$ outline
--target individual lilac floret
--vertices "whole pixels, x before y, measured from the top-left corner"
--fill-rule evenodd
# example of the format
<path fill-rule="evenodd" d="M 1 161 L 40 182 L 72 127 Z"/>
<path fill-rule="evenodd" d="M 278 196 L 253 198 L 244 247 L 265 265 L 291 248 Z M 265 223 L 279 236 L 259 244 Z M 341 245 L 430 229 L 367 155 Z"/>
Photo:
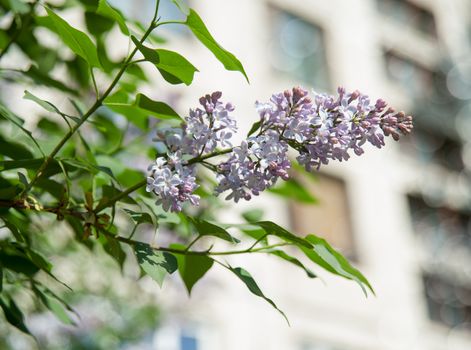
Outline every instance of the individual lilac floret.
<path fill-rule="evenodd" d="M 195 181 L 195 170 L 194 166 L 183 165 L 175 154 L 168 159 L 161 157 L 157 158 L 154 164 L 150 165 L 148 169 L 151 173 L 147 180 L 146 191 L 155 193 L 159 198 L 156 203 L 161 205 L 165 211 L 169 211 L 178 212 L 182 210 L 182 204 L 187 201 L 194 205 L 199 205 L 199 196 L 191 193 L 198 187 Z"/>

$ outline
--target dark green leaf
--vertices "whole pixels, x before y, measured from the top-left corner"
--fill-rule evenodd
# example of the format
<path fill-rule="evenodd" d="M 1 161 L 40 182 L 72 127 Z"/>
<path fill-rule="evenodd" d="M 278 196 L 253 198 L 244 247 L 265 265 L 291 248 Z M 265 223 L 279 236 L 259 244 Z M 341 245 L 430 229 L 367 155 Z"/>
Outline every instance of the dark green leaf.
<path fill-rule="evenodd" d="M 349 263 L 347 259 L 329 245 L 325 240 L 314 235 L 308 235 L 305 239 L 313 245 L 312 250 L 305 247 L 300 247 L 300 248 L 310 260 L 332 273 L 355 281 L 359 284 L 366 296 L 367 294 L 365 286 L 374 294 L 374 291 L 368 280 L 364 277 L 362 273 L 356 269 Z"/>
<path fill-rule="evenodd" d="M 88 32 L 97 38 L 106 33 L 110 31 L 114 24 L 113 20 L 106 17 L 97 13 L 89 11 L 85 11 L 85 20 Z"/>
<path fill-rule="evenodd" d="M 192 9 L 190 9 L 190 12 L 187 18 L 186 24 L 194 34 L 200 41 L 203 44 L 207 47 L 224 66 L 228 70 L 241 72 L 248 81 L 248 78 L 243 67 L 241 63 L 234 55 L 223 48 L 217 43 L 208 30 L 199 15 Z"/>
<path fill-rule="evenodd" d="M 262 121 L 258 121 L 254 123 L 248 133 L 247 136 L 251 136 L 253 134 L 260 128 L 261 122 Z"/>
<path fill-rule="evenodd" d="M 178 266 L 175 256 L 169 253 L 157 251 L 147 244 L 143 243 L 137 243 L 134 247 L 135 252 L 137 260 L 139 264 L 143 271 L 153 279 L 161 286 L 166 275 L 171 274 L 176 271 Z"/>
<path fill-rule="evenodd" d="M 105 251 L 109 255 L 118 263 L 121 269 L 122 269 L 126 258 L 126 255 L 119 242 L 115 239 L 107 237 L 101 234 L 99 239 L 102 244 Z"/>
<path fill-rule="evenodd" d="M 10 158 L 14 160 L 21 159 L 29 159 L 33 157 L 33 154 L 22 144 L 16 142 L 4 140 L 0 134 L 0 154 L 1 154 Z"/>
<path fill-rule="evenodd" d="M 56 14 L 51 9 L 47 8 L 46 9 L 48 16 L 54 26 L 55 31 L 67 46 L 75 53 L 86 61 L 91 66 L 101 68 L 101 65 L 98 58 L 96 47 L 88 36 L 84 33 L 70 26 L 66 21 Z"/>
<path fill-rule="evenodd" d="M 275 308 L 286 320 L 290 324 L 284 312 L 279 309 L 273 301 L 265 296 L 249 272 L 244 269 L 240 267 L 233 268 L 229 266 L 230 271 L 231 271 L 246 285 L 250 292 L 251 292 L 257 296 L 262 298 Z"/>
<path fill-rule="evenodd" d="M 136 97 L 135 105 L 144 110 L 152 113 L 156 117 L 160 119 L 181 119 L 181 117 L 169 106 L 163 102 L 155 101 L 140 93 Z"/>
<path fill-rule="evenodd" d="M 195 227 L 199 235 L 204 236 L 213 236 L 227 241 L 233 243 L 239 243 L 240 241 L 234 237 L 229 234 L 227 230 L 214 224 L 207 221 L 195 218 L 188 217 Z"/>
<path fill-rule="evenodd" d="M 122 33 L 126 35 L 129 35 L 129 31 L 125 22 L 125 20 L 123 16 L 120 12 L 109 5 L 106 0 L 100 0 L 98 4 L 97 11 L 97 13 L 103 16 L 113 20 L 117 23 Z"/>
<path fill-rule="evenodd" d="M 23 314 L 19 308 L 18 308 L 13 299 L 9 298 L 5 296 L 0 296 L 0 306 L 4 313 L 6 320 L 12 325 L 23 332 L 30 334 L 28 328 L 26 327 Z"/>
<path fill-rule="evenodd" d="M 193 287 L 207 272 L 212 266 L 215 260 L 205 255 L 187 254 L 175 254 L 178 262 L 178 270 L 181 277 L 190 295 Z M 179 244 L 172 244 L 171 247 L 177 249 L 184 250 L 186 246 Z"/>
<path fill-rule="evenodd" d="M 127 213 L 128 213 L 135 224 L 140 225 L 138 224 L 148 223 L 152 225 L 153 223 L 151 216 L 147 213 L 143 212 L 144 213 L 137 212 L 127 209 L 122 209 Z"/>

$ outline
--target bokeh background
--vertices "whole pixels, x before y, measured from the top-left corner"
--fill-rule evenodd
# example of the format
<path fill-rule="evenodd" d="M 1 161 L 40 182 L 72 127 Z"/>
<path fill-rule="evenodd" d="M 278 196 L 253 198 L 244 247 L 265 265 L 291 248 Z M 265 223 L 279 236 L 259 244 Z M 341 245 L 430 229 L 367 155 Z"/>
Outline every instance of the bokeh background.
<path fill-rule="evenodd" d="M 414 134 L 396 143 L 389 139 L 384 150 L 369 148 L 365 155 L 324 167 L 314 181 L 298 175 L 318 200 L 318 204 L 308 205 L 285 201 L 270 194 L 265 194 L 248 203 L 220 210 L 223 220 L 233 222 L 246 210 L 263 210 L 264 216 L 301 234 L 314 233 L 325 237 L 351 259 L 372 282 L 377 295 L 365 298 L 358 286 L 319 271 L 320 278 L 312 281 L 300 272 L 267 257 L 246 256 L 235 258 L 249 269 L 262 288 L 290 318 L 291 327 L 265 303 L 249 294 L 243 286 L 222 271 L 213 271 L 198 284 L 189 299 L 178 278 L 168 279 L 161 290 L 146 277 L 139 281 L 122 277 L 119 272 L 95 275 L 84 252 L 77 252 L 75 267 L 61 264 L 66 280 L 68 268 L 83 276 L 84 289 L 92 292 L 75 303 L 82 318 L 77 328 L 62 325 L 49 314 L 39 314 L 28 321 L 44 348 L 61 349 L 256 350 L 471 350 L 471 0 L 202 0 L 188 2 L 201 16 L 218 41 L 242 61 L 250 79 L 249 85 L 240 74 L 225 71 L 209 52 L 184 29 L 174 26 L 160 34 L 169 41 L 163 46 L 179 50 L 200 69 L 191 88 L 168 87 L 156 79 L 148 87 L 148 96 L 170 100 L 183 115 L 205 93 L 221 89 L 224 98 L 234 103 L 242 135 L 257 118 L 253 102 L 268 100 L 271 94 L 299 85 L 318 91 L 334 92 L 339 84 L 350 90 L 358 89 L 374 98 L 385 98 L 391 105 L 415 116 Z M 112 0 L 113 4 L 129 16 L 147 22 L 152 15 L 153 0 Z M 8 333 L 2 325 L 3 346 L 15 349 L 29 349 L 36 345 L 16 332 Z M 170 1 L 162 0 L 164 18 L 178 19 L 183 17 Z M 110 47 L 118 53 L 128 42 L 116 39 Z M 105 269 L 110 262 L 105 259 L 99 265 Z"/>

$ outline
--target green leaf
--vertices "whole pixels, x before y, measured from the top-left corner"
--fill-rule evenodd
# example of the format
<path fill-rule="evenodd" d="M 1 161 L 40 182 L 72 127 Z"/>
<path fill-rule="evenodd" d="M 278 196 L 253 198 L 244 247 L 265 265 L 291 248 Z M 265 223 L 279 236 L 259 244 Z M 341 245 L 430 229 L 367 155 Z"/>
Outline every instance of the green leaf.
<path fill-rule="evenodd" d="M 138 224 L 148 223 L 152 225 L 154 224 L 150 214 L 143 212 L 144 213 L 137 212 L 127 209 L 123 209 L 131 218 L 134 222 L 135 224 L 140 225 Z"/>
<path fill-rule="evenodd" d="M 214 55 L 224 66 L 228 70 L 233 71 L 237 71 L 241 72 L 248 81 L 248 78 L 241 62 L 231 53 L 226 50 L 217 43 L 208 30 L 199 15 L 192 9 L 191 9 L 186 21 L 186 24 L 193 33 L 200 41 L 204 45 L 211 51 Z"/>
<path fill-rule="evenodd" d="M 160 119 L 182 119 L 171 107 L 164 103 L 159 101 L 155 101 L 149 98 L 140 92 L 136 97 L 135 105 L 144 110 L 150 112 L 154 116 Z"/>
<path fill-rule="evenodd" d="M 289 325 L 289 321 L 283 311 L 280 310 L 273 301 L 265 296 L 249 272 L 244 269 L 240 267 L 232 268 L 234 267 L 228 266 L 229 270 L 231 271 L 246 285 L 250 292 L 257 296 L 262 298 L 275 308 L 285 319 Z"/>
<path fill-rule="evenodd" d="M 50 9 L 46 7 L 48 18 L 51 20 L 56 32 L 66 45 L 76 54 L 84 59 L 90 66 L 94 67 L 101 68 L 97 53 L 97 50 L 94 44 L 86 34 L 70 26 L 66 21 L 56 14 Z"/>
<path fill-rule="evenodd" d="M 34 288 L 33 290 L 38 297 L 45 306 L 61 321 L 65 324 L 71 325 L 75 325 L 75 322 L 71 319 L 66 310 L 66 306 L 64 306 L 63 302 L 60 300 L 53 294 L 47 290 L 42 291 L 38 288 Z"/>
<path fill-rule="evenodd" d="M 309 204 L 317 204 L 318 200 L 297 180 L 291 177 L 289 180 L 283 182 L 278 186 L 268 189 L 269 192 L 280 196 L 286 198 L 294 200 L 298 202 Z"/>
<path fill-rule="evenodd" d="M 29 12 L 30 10 L 30 8 L 26 2 L 22 0 L 8 0 L 10 7 L 12 11 L 18 14 L 25 14 Z"/>
<path fill-rule="evenodd" d="M 239 243 L 240 241 L 236 238 L 230 235 L 227 230 L 214 224 L 204 220 L 196 218 L 188 217 L 188 218 L 192 223 L 195 227 L 199 235 L 204 236 L 213 236 L 227 241 L 233 243 Z"/>
<path fill-rule="evenodd" d="M 23 144 L 7 140 L 2 138 L 1 134 L 0 137 L 0 151 L 3 156 L 6 156 L 14 160 L 21 159 L 29 159 L 33 157 L 33 155 Z"/>
<path fill-rule="evenodd" d="M 123 16 L 120 12 L 109 5 L 106 0 L 99 0 L 98 6 L 96 12 L 101 15 L 110 19 L 114 20 L 118 25 L 122 33 L 126 35 L 129 35 L 129 30 L 125 22 L 125 20 Z"/>
<path fill-rule="evenodd" d="M 19 117 L 12 112 L 3 105 L 0 102 L 0 117 L 5 119 L 11 122 L 12 123 L 21 130 L 25 134 L 29 137 L 29 138 L 35 145 L 41 153 L 43 155 L 45 154 L 44 153 L 33 135 L 32 135 L 31 131 L 28 130 L 22 126 L 24 124 L 24 120 Z"/>
<path fill-rule="evenodd" d="M 278 237 L 286 241 L 309 249 L 313 246 L 306 240 L 290 232 L 278 225 L 272 222 L 268 221 L 258 221 L 251 224 L 256 225 L 264 229 L 267 235 L 273 235 Z"/>
<path fill-rule="evenodd" d="M 270 249 L 269 254 L 277 256 L 282 259 L 291 263 L 292 264 L 297 266 L 304 270 L 309 278 L 315 278 L 318 277 L 301 262 L 296 258 L 293 257 L 289 255 L 285 252 L 281 250 L 271 250 Z"/>
<path fill-rule="evenodd" d="M 179 9 L 183 14 L 188 15 L 189 15 L 190 11 L 190 9 L 187 4 L 185 0 L 171 0 Z"/>
<path fill-rule="evenodd" d="M 178 270 L 181 277 L 187 289 L 190 295 L 193 287 L 207 272 L 213 265 L 214 260 L 206 255 L 188 254 L 175 254 L 178 264 Z M 182 250 L 186 248 L 184 245 L 178 244 L 173 244 L 169 247 Z"/>
<path fill-rule="evenodd" d="M 366 296 L 367 294 L 365 286 L 374 294 L 374 291 L 368 280 L 364 277 L 362 273 L 352 266 L 345 257 L 344 257 L 327 243 L 327 241 L 321 238 L 311 234 L 306 237 L 306 240 L 312 244 L 312 250 L 305 247 L 299 247 L 310 260 L 332 273 L 355 281 L 359 284 Z"/>
<path fill-rule="evenodd" d="M 31 334 L 25 324 L 24 316 L 23 314 L 14 301 L 14 300 L 5 296 L 0 296 L 0 306 L 4 313 L 6 320 L 12 325 L 24 333 Z"/>
<path fill-rule="evenodd" d="M 119 265 L 122 270 L 126 258 L 126 254 L 122 248 L 120 242 L 115 239 L 110 238 L 103 235 L 100 235 L 99 240 L 101 242 L 106 253 L 112 257 Z"/>
<path fill-rule="evenodd" d="M 50 112 L 54 112 L 58 111 L 57 107 L 56 107 L 51 103 L 47 101 L 41 99 L 29 92 L 29 91 L 26 90 L 25 89 L 23 98 L 29 100 L 30 100 L 36 103 L 46 110 Z"/>
<path fill-rule="evenodd" d="M 147 244 L 143 243 L 137 243 L 134 247 L 135 252 L 137 260 L 139 264 L 143 271 L 153 279 L 161 286 L 166 275 L 171 274 L 176 271 L 178 266 L 175 256 L 169 253 L 157 251 Z"/>
<path fill-rule="evenodd" d="M 165 80 L 173 84 L 183 83 L 189 86 L 193 80 L 195 72 L 199 70 L 191 64 L 185 57 L 173 51 L 162 49 L 152 49 L 143 45 L 132 35 L 132 40 L 136 46 L 143 55 L 146 60 L 154 64 L 158 68 Z"/>
<path fill-rule="evenodd" d="M 114 25 L 114 21 L 95 12 L 89 11 L 85 11 L 85 19 L 87 30 L 91 34 L 97 39 L 97 44 L 99 38 L 104 34 L 110 31 Z"/>
<path fill-rule="evenodd" d="M 259 221 L 262 219 L 264 212 L 263 210 L 259 209 L 252 209 L 242 213 L 242 217 L 248 222 L 251 223 Z"/>
<path fill-rule="evenodd" d="M 190 85 L 193 79 L 195 72 L 198 72 L 198 69 L 191 64 L 188 60 L 181 55 L 175 52 L 169 50 L 161 49 L 157 49 L 156 52 L 158 53 L 160 60 L 156 65 L 159 70 L 162 74 L 165 79 L 170 82 L 174 84 L 176 83 L 168 80 L 168 76 L 164 75 L 164 71 L 165 72 L 187 85 Z"/>
<path fill-rule="evenodd" d="M 260 128 L 261 122 L 262 121 L 258 121 L 254 123 L 248 133 L 247 136 L 251 136 L 253 134 Z"/>

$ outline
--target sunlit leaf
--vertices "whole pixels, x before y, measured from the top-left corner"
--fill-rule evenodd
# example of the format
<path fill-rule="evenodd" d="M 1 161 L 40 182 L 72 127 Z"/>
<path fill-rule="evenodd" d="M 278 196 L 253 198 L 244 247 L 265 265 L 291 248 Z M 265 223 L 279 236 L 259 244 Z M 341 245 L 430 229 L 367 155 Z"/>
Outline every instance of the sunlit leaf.
<path fill-rule="evenodd" d="M 121 12 L 115 9 L 108 4 L 106 0 L 99 0 L 98 6 L 97 9 L 97 13 L 101 15 L 102 16 L 109 18 L 115 21 L 118 25 L 122 33 L 126 35 L 129 35 L 129 30 L 125 22 L 125 20 Z"/>
<path fill-rule="evenodd" d="M 172 273 L 176 271 L 178 266 L 175 256 L 169 253 L 157 251 L 147 244 L 143 243 L 137 243 L 134 247 L 135 254 L 138 262 L 143 271 L 153 279 L 161 286 L 162 286 L 165 276 Z"/>
<path fill-rule="evenodd" d="M 66 45 L 75 53 L 84 59 L 91 66 L 101 68 L 101 65 L 98 58 L 96 47 L 88 36 L 84 33 L 74 28 L 63 19 L 52 11 L 52 10 L 46 7 L 48 18 L 51 20 L 56 32 Z"/>
<path fill-rule="evenodd" d="M 300 247 L 300 248 L 308 258 L 331 273 L 356 281 L 360 286 L 365 294 L 367 296 L 367 292 L 365 286 L 374 294 L 374 291 L 368 280 L 364 277 L 362 273 L 352 266 L 345 257 L 344 257 L 327 243 L 327 241 L 312 234 L 306 237 L 306 240 L 312 244 L 312 248 Z"/>
<path fill-rule="evenodd" d="M 198 14 L 192 9 L 191 9 L 186 21 L 186 24 L 197 38 L 199 39 L 201 43 L 205 45 L 215 56 L 224 66 L 228 70 L 233 71 L 237 71 L 241 72 L 248 81 L 248 78 L 241 62 L 231 53 L 218 44 L 206 27 L 204 23 Z"/>
<path fill-rule="evenodd" d="M 192 289 L 195 284 L 203 277 L 214 264 L 214 260 L 206 255 L 200 254 L 175 254 L 178 264 L 178 270 L 181 277 L 187 289 L 189 294 L 191 294 Z M 180 250 L 184 250 L 186 246 L 179 244 L 172 244 L 170 248 L 175 248 Z"/>
<path fill-rule="evenodd" d="M 257 296 L 262 298 L 266 301 L 278 311 L 286 320 L 290 324 L 286 316 L 283 311 L 281 311 L 273 301 L 265 296 L 253 278 L 249 272 L 244 269 L 240 267 L 232 268 L 234 267 L 229 266 L 230 271 L 231 271 L 246 285 L 250 292 Z"/>

